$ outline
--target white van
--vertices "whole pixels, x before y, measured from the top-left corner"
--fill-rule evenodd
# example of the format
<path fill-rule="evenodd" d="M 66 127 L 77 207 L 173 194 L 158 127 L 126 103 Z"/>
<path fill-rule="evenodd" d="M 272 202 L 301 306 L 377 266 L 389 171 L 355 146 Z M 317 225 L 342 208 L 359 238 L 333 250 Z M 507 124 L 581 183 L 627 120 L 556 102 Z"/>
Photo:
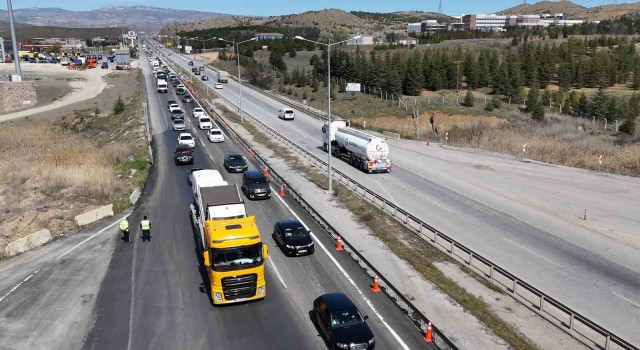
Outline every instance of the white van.
<path fill-rule="evenodd" d="M 289 108 L 281 108 L 278 113 L 278 117 L 284 120 L 294 120 L 295 116 L 295 113 L 293 109 Z"/>

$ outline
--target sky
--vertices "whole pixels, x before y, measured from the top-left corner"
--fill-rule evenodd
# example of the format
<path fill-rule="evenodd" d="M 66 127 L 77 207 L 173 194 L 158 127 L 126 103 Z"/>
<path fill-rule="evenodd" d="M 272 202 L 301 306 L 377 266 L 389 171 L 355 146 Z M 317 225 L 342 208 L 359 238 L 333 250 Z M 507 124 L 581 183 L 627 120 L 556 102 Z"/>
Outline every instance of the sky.
<path fill-rule="evenodd" d="M 348 11 L 390 12 L 405 10 L 414 10 L 438 12 L 438 0 L 350 0 L 346 1 L 306 0 L 255 0 L 247 1 L 239 0 L 231 1 L 209 0 L 191 0 L 187 1 L 165 0 L 97 0 L 89 1 L 65 0 L 48 1 L 36 0 L 13 0 L 13 8 L 44 7 L 57 7 L 72 10 L 89 10 L 107 6 L 122 5 L 126 6 L 137 5 L 195 10 L 242 15 L 258 15 L 265 16 L 298 13 L 311 10 L 319 10 L 327 8 L 336 8 Z M 523 0 L 442 0 L 442 12 L 451 15 L 459 15 L 465 13 L 491 13 L 523 3 Z M 572 2 L 588 7 L 615 3 L 617 0 L 576 0 Z M 0 9 L 6 10 L 5 1 L 0 1 Z M 626 2 L 619 0 L 616 2 L 621 3 Z M 530 4 L 536 0 L 529 0 Z"/>

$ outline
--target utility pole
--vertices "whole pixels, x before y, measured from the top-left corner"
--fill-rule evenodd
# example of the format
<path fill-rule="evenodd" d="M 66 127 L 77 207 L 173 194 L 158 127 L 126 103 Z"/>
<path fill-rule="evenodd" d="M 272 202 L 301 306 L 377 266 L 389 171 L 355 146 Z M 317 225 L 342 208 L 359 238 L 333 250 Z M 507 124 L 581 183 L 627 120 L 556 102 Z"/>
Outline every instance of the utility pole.
<path fill-rule="evenodd" d="M 20 64 L 20 60 L 16 37 L 14 21 L 12 9 L 12 0 L 7 0 L 7 7 L 9 18 L 10 29 L 12 42 L 14 56 L 13 59 L 15 66 L 15 74 L 13 78 L 12 76 L 12 81 L 22 81 L 22 76 Z"/>
<path fill-rule="evenodd" d="M 442 15 L 442 0 L 439 0 L 439 4 L 438 13 L 440 15 Z"/>
<path fill-rule="evenodd" d="M 459 60 L 457 61 L 452 62 L 457 65 L 456 82 L 456 95 L 459 95 L 459 71 L 460 63 L 462 63 L 463 62 Z"/>

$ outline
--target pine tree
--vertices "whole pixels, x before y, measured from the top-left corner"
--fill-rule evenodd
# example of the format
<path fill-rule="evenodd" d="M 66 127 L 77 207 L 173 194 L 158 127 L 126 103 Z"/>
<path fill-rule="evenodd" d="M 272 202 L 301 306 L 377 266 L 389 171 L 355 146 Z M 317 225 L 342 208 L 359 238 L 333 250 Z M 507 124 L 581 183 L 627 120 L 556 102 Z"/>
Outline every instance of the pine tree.
<path fill-rule="evenodd" d="M 589 110 L 588 111 L 589 108 L 587 96 L 583 93 L 581 93 L 579 99 L 578 98 L 577 108 L 576 112 L 578 112 L 584 116 L 586 116 Z"/>
<path fill-rule="evenodd" d="M 545 117 L 545 114 L 544 109 L 541 104 L 537 104 L 533 107 L 532 112 L 532 118 L 535 120 L 539 121 L 543 121 Z"/>
<path fill-rule="evenodd" d="M 541 99 L 541 104 L 546 107 L 547 106 L 549 106 L 551 101 L 551 93 L 549 89 L 547 88 L 545 88 L 542 94 Z"/>
<path fill-rule="evenodd" d="M 315 74 L 312 74 L 312 80 L 311 84 L 312 88 L 312 92 L 314 93 L 319 91 L 319 84 L 317 78 Z"/>
<path fill-rule="evenodd" d="M 471 90 L 468 90 L 465 96 L 464 102 L 465 106 L 469 107 L 473 107 L 474 105 L 474 98 L 473 94 Z"/>
<path fill-rule="evenodd" d="M 119 96 L 117 100 L 115 102 L 113 106 L 113 114 L 118 115 L 124 112 L 126 108 L 126 107 L 123 101 L 120 96 Z"/>
<path fill-rule="evenodd" d="M 438 70 L 432 70 L 430 75 L 428 79 L 427 80 L 427 85 L 430 90 L 435 91 L 441 90 L 443 86 L 442 76 Z"/>
<path fill-rule="evenodd" d="M 540 105 L 539 100 L 540 95 L 539 93 L 539 89 L 536 87 L 532 87 L 529 91 L 528 95 L 527 96 L 526 107 L 526 111 L 529 112 L 533 112 L 535 108 L 539 105 Z"/>
<path fill-rule="evenodd" d="M 591 102 L 588 106 L 588 110 L 589 114 L 596 117 L 596 119 L 600 119 L 602 120 L 608 116 L 607 108 L 609 97 L 604 88 L 599 88 L 593 98 Z"/>
<path fill-rule="evenodd" d="M 291 47 L 288 54 L 290 55 L 288 56 L 292 58 L 297 56 L 297 54 L 296 50 L 294 46 L 291 46 Z"/>
<path fill-rule="evenodd" d="M 636 128 L 636 124 L 634 119 L 630 118 L 630 119 L 625 120 L 622 124 L 619 129 L 620 132 L 629 135 L 634 135 L 635 133 Z"/>

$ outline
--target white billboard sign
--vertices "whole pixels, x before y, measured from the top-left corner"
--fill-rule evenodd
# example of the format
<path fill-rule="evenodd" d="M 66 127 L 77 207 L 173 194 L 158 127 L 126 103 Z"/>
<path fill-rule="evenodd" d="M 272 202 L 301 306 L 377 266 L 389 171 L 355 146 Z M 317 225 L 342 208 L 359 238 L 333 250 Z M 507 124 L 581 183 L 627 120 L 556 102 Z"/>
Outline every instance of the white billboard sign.
<path fill-rule="evenodd" d="M 186 46 L 184 47 L 185 53 L 190 53 L 192 50 L 192 46 Z"/>
<path fill-rule="evenodd" d="M 359 83 L 347 83 L 346 87 L 346 91 L 349 92 L 360 92 L 361 90 L 361 84 Z"/>
<path fill-rule="evenodd" d="M 137 36 L 135 32 L 136 31 L 128 31 L 128 37 L 131 38 L 135 38 Z"/>

